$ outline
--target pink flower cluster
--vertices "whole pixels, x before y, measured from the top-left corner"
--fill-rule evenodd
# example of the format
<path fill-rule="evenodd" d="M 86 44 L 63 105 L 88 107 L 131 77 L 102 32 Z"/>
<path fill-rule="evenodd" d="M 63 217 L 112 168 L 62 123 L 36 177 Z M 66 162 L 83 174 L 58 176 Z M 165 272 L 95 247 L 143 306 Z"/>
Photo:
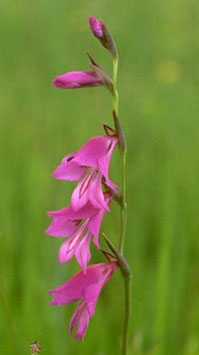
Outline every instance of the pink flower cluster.
<path fill-rule="evenodd" d="M 85 143 L 79 150 L 64 157 L 59 165 L 52 175 L 57 179 L 62 180 L 76 181 L 77 183 L 71 197 L 70 205 L 59 210 L 47 212 L 47 216 L 52 217 L 52 221 L 45 234 L 64 239 L 59 252 L 59 263 L 65 263 L 75 257 L 82 270 L 61 286 L 49 292 L 54 296 L 51 302 L 54 305 L 62 305 L 74 302 L 79 300 L 80 302 L 71 320 L 69 327 L 70 333 L 76 329 L 75 338 L 83 338 L 87 329 L 90 317 L 94 315 L 96 303 L 99 295 L 103 287 L 107 282 L 117 267 L 117 262 L 114 260 L 86 267 L 91 258 L 90 245 L 91 240 L 98 249 L 100 249 L 99 236 L 100 227 L 104 216 L 110 209 L 110 205 L 113 198 L 113 193 L 117 190 L 117 186 L 109 179 L 109 168 L 110 160 L 114 150 L 118 143 L 116 134 L 107 134 L 106 135 L 98 136 L 92 138 Z M 55 87 L 68 89 L 102 85 L 101 79 L 93 72 L 74 72 L 74 71 L 56 77 L 53 82 Z M 92 17 L 90 23 L 93 33 L 100 36 L 102 35 L 103 28 L 98 20 Z"/>

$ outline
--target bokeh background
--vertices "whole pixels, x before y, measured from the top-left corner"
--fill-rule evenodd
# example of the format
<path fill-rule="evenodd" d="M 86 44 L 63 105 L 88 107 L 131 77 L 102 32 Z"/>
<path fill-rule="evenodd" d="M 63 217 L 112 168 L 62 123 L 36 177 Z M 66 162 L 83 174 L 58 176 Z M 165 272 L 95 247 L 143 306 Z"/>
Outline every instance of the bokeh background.
<path fill-rule="evenodd" d="M 68 91 L 54 89 L 51 84 L 54 76 L 70 70 L 88 70 L 88 59 L 85 54 L 88 49 L 100 64 L 111 72 L 111 58 L 92 35 L 88 25 L 88 16 L 93 15 L 103 18 L 114 36 L 120 53 L 119 83 L 120 99 L 120 115 L 128 140 L 128 173 L 127 186 L 128 208 L 128 225 L 125 252 L 133 271 L 132 298 L 132 314 L 130 334 L 130 355 L 150 354 L 163 355 L 199 355 L 199 191 L 198 187 L 199 109 L 198 91 L 199 87 L 199 24 L 199 4 L 197 0 L 145 0 L 141 1 L 89 0 L 52 0 L 0 0 L 0 25 L 1 41 L 0 64 L 0 113 L 0 299 L 0 353 L 6 355 L 29 354 L 30 341 L 37 340 L 43 348 L 41 354 L 55 355 L 120 355 L 121 325 L 123 318 L 123 292 L 119 271 L 103 291 L 98 303 L 96 315 L 91 321 L 84 342 L 75 342 L 68 333 L 67 327 L 75 306 L 53 307 L 49 305 L 50 297 L 48 290 L 56 287 L 66 280 L 78 269 L 74 261 L 66 265 L 60 265 L 57 258 L 60 241 L 45 235 L 44 231 L 50 222 L 44 211 L 58 209 L 68 203 L 74 183 L 55 181 L 50 174 L 65 154 L 78 148 L 91 136 L 103 133 L 102 123 L 112 124 L 110 94 L 103 88 Z M 119 213 L 117 205 L 113 204 L 112 213 L 105 218 L 102 229 L 117 243 L 119 226 Z M 117 151 L 112 161 L 111 178 L 119 183 L 119 157 Z M 92 248 L 94 255 L 92 262 L 105 260 Z"/>

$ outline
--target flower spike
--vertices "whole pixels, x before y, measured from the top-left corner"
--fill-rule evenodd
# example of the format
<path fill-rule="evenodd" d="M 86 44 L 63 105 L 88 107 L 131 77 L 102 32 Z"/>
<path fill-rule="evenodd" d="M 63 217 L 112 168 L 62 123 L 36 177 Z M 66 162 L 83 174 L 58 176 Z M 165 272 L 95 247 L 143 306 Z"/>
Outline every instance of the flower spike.
<path fill-rule="evenodd" d="M 93 58 L 88 52 L 91 71 L 71 71 L 55 77 L 53 81 L 54 87 L 62 89 L 74 89 L 78 88 L 104 86 L 111 92 L 112 96 L 113 115 L 114 127 L 104 124 L 105 135 L 91 137 L 80 149 L 65 156 L 52 175 L 57 179 L 77 182 L 71 196 L 70 205 L 59 210 L 47 212 L 47 216 L 52 217 L 51 223 L 44 233 L 54 237 L 65 238 L 59 250 L 59 263 L 65 263 L 75 257 L 82 270 L 59 287 L 49 292 L 53 296 L 51 305 L 63 305 L 80 301 L 71 319 L 69 326 L 69 331 L 74 334 L 75 339 L 83 339 L 89 324 L 90 318 L 94 316 L 97 300 L 103 288 L 117 268 L 120 267 L 124 279 L 125 297 L 125 312 L 122 341 L 122 355 L 128 355 L 128 334 L 130 314 L 130 301 L 131 297 L 130 290 L 131 271 L 123 253 L 126 230 L 126 159 L 127 146 L 124 132 L 118 116 L 119 96 L 117 86 L 117 78 L 119 59 L 117 48 L 111 35 L 103 21 L 92 16 L 88 19 L 92 33 L 112 55 L 113 69 L 111 78 L 106 72 Z M 108 247 L 107 250 L 101 248 L 99 241 L 99 234 L 103 218 L 106 212 L 110 211 L 110 206 L 113 199 L 119 204 L 121 211 L 121 221 L 118 250 L 104 233 L 103 237 Z M 118 144 L 121 155 L 121 185 L 120 190 L 109 178 L 109 167 L 112 154 Z M 90 247 L 92 241 L 101 253 L 108 259 L 104 263 L 87 266 L 91 258 Z"/>

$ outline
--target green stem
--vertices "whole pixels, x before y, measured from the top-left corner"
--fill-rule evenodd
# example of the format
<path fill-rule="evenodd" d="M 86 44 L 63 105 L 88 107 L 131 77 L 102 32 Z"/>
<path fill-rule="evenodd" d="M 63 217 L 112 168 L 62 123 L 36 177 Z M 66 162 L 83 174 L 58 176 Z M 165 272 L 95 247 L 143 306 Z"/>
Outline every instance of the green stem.
<path fill-rule="evenodd" d="M 113 87 L 114 91 L 113 96 L 113 111 L 114 109 L 117 115 L 118 115 L 119 98 L 119 95 L 117 89 L 117 78 L 118 68 L 119 58 L 118 56 L 113 59 Z"/>
<path fill-rule="evenodd" d="M 120 211 L 121 215 L 121 224 L 120 237 L 119 250 L 122 255 L 123 255 L 124 243 L 125 239 L 126 227 L 126 212 L 127 208 L 126 199 L 126 149 L 122 154 L 121 158 L 122 162 L 122 169 L 121 167 L 122 173 L 121 171 L 122 178 L 121 185 L 122 183 L 121 190 L 121 207 Z"/>
<path fill-rule="evenodd" d="M 123 136 L 123 140 L 122 149 L 120 145 L 121 159 L 121 210 L 120 208 L 121 220 L 120 237 L 119 246 L 119 251 L 122 258 L 123 254 L 126 230 L 126 211 L 127 207 L 126 202 L 126 155 L 127 151 L 126 146 L 125 137 L 118 117 L 117 117 L 118 123 L 116 129 L 118 136 L 119 137 Z M 131 285 L 131 274 L 129 268 L 128 272 L 121 272 L 124 280 L 125 298 L 125 312 L 123 328 L 122 345 L 122 355 L 127 355 L 128 351 L 128 337 L 129 327 L 131 299 L 130 295 Z M 118 64 L 119 60 L 118 56 L 113 59 L 113 110 L 117 116 L 118 116 L 119 97 L 117 87 L 117 80 Z"/>
<path fill-rule="evenodd" d="M 122 355 L 127 355 L 128 353 L 128 340 L 129 326 L 131 307 L 131 277 L 125 277 L 124 279 L 125 297 L 125 317 L 123 326 L 123 330 L 122 349 Z"/>

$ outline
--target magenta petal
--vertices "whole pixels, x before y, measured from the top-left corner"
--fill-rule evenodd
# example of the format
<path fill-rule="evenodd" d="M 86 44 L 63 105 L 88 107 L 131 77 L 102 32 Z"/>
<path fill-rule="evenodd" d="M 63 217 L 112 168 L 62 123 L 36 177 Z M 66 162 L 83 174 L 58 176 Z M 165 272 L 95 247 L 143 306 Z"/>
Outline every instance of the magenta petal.
<path fill-rule="evenodd" d="M 91 256 L 90 251 L 90 245 L 91 235 L 89 231 L 82 239 L 80 243 L 78 245 L 75 251 L 75 255 L 78 263 L 82 268 L 84 273 L 86 273 L 86 268 Z"/>
<path fill-rule="evenodd" d="M 102 175 L 99 173 L 98 173 L 94 180 L 91 181 L 89 188 L 89 199 L 95 208 L 99 209 L 103 209 L 109 211 L 109 208 L 105 200 L 104 194 L 102 190 L 101 183 Z"/>
<path fill-rule="evenodd" d="M 106 270 L 107 263 L 101 263 L 101 264 L 92 265 L 87 267 L 87 271 L 85 275 L 82 270 L 81 271 L 73 276 L 72 278 L 56 289 L 50 291 L 48 292 L 54 296 L 54 297 L 51 303 L 55 305 L 61 305 L 71 303 L 77 300 L 82 299 L 85 297 L 85 291 L 90 285 L 94 285 L 99 283 L 102 277 L 104 270 Z M 108 263 L 108 264 L 112 270 L 112 263 Z"/>
<path fill-rule="evenodd" d="M 74 160 L 75 154 L 72 153 L 63 158 L 60 164 L 57 168 L 53 173 L 53 176 L 58 179 L 63 180 L 65 180 L 76 181 L 80 179 L 84 173 L 86 169 L 86 168 L 81 166 L 76 162 Z"/>
<path fill-rule="evenodd" d="M 48 216 L 53 217 L 52 222 L 48 228 L 46 229 L 45 233 L 51 235 L 51 236 L 60 237 L 72 236 L 76 231 L 78 227 L 75 221 L 70 220 L 67 218 L 70 207 L 69 208 L 65 208 L 55 211 L 47 212 Z"/>
<path fill-rule="evenodd" d="M 102 220 L 105 212 L 104 210 L 100 210 L 91 218 L 90 219 L 88 225 L 88 227 L 92 235 L 94 236 L 93 241 L 98 248 L 100 248 L 98 237 L 100 228 L 101 226 Z"/>
<path fill-rule="evenodd" d="M 75 339 L 81 338 L 82 339 L 83 339 L 89 323 L 89 316 L 86 303 L 85 301 L 82 301 L 78 306 L 75 311 L 75 312 L 72 317 L 69 326 L 69 331 L 72 333 L 75 327 L 77 327 L 77 331 L 75 335 Z"/>
<path fill-rule="evenodd" d="M 74 211 L 71 207 L 71 211 L 70 216 L 69 218 L 77 220 L 87 219 L 92 217 L 92 216 L 96 214 L 97 210 L 90 202 L 89 200 L 82 208 L 76 211 Z"/>
<path fill-rule="evenodd" d="M 61 209 L 53 211 L 49 211 L 47 212 L 47 216 L 51 217 L 64 216 L 67 218 L 71 208 L 70 206 L 66 207 L 65 207 Z"/>
<path fill-rule="evenodd" d="M 89 195 L 89 188 L 90 182 L 92 178 L 93 172 L 91 171 L 83 180 L 79 182 L 77 186 L 74 190 L 71 197 L 71 204 L 74 211 L 77 211 L 82 208 L 87 204 Z"/>
<path fill-rule="evenodd" d="M 100 293 L 102 289 L 109 280 L 111 276 L 116 269 L 117 268 L 117 264 L 113 262 L 109 263 L 97 264 L 101 266 L 99 266 L 99 272 L 98 281 L 96 285 L 92 284 L 88 285 L 88 286 L 85 291 L 85 299 L 87 300 L 89 316 L 91 317 L 94 315 L 95 311 L 96 303 L 98 299 Z"/>
<path fill-rule="evenodd" d="M 74 245 L 72 245 L 76 243 L 76 239 L 75 241 L 74 237 L 71 237 L 71 238 L 64 242 L 61 246 L 59 252 L 59 262 L 62 263 L 68 262 L 74 256 L 75 250 Z"/>
<path fill-rule="evenodd" d="M 81 242 L 82 234 L 87 232 L 87 226 L 88 222 L 86 220 L 78 229 L 76 233 L 77 234 L 75 234 L 65 242 L 62 245 L 60 249 L 59 255 L 59 259 L 60 263 L 63 263 L 68 261 L 72 258 L 75 253 L 76 249 L 80 243 Z"/>
<path fill-rule="evenodd" d="M 75 339 L 83 339 L 85 335 L 87 328 L 88 328 L 90 316 L 89 315 L 87 307 L 82 313 L 81 317 L 79 321 L 78 328 L 77 326 L 77 331 L 75 335 Z"/>
<path fill-rule="evenodd" d="M 108 149 L 110 145 L 111 145 L 113 140 L 117 142 L 117 139 L 112 137 L 106 136 L 97 136 L 88 140 L 76 153 L 74 159 L 74 161 L 81 165 L 86 166 L 98 168 L 98 161 L 101 157 L 106 156 L 106 152 L 109 152 Z"/>
<path fill-rule="evenodd" d="M 58 88 L 67 89 L 72 89 L 85 87 L 94 86 L 98 86 L 103 84 L 101 79 L 92 71 L 73 71 L 57 76 L 53 81 L 53 83 L 54 87 Z"/>
<path fill-rule="evenodd" d="M 81 301 L 77 308 L 76 309 L 71 319 L 69 326 L 69 331 L 72 333 L 75 327 L 78 323 L 80 317 L 84 308 L 85 308 L 85 301 Z"/>
<path fill-rule="evenodd" d="M 88 224 L 88 228 L 93 236 L 93 241 L 95 245 L 99 248 L 100 248 L 98 237 L 103 218 L 106 211 L 104 209 L 100 209 L 89 219 Z M 105 193 L 104 195 L 106 204 L 108 206 L 113 198 L 113 196 L 109 193 Z"/>
<path fill-rule="evenodd" d="M 64 217 L 68 220 L 75 220 L 75 221 L 89 218 L 97 212 L 97 210 L 88 200 L 88 203 L 81 209 L 77 211 L 74 211 L 71 205 L 66 207 L 55 211 L 51 211 L 47 212 L 47 215 L 50 217 Z"/>
<path fill-rule="evenodd" d="M 97 281 L 99 277 L 98 274 L 99 274 L 97 266 L 95 265 L 96 266 L 91 266 L 87 268 L 87 272 L 86 275 L 81 271 L 75 275 L 62 285 L 59 287 L 53 290 L 52 290 L 48 292 L 54 296 L 54 297 L 52 301 L 51 300 L 51 304 L 56 305 L 62 305 L 70 303 L 84 298 L 85 288 L 92 283 L 98 282 Z M 96 265 L 100 265 L 102 264 L 98 264 Z"/>
<path fill-rule="evenodd" d="M 111 137 L 111 140 L 108 148 L 106 152 L 106 155 L 100 156 L 98 162 L 99 170 L 103 175 L 105 178 L 106 185 L 113 189 L 115 189 L 117 188 L 115 184 L 112 183 L 109 179 L 108 175 L 110 160 L 114 150 L 117 144 L 117 140 L 115 137 Z"/>

